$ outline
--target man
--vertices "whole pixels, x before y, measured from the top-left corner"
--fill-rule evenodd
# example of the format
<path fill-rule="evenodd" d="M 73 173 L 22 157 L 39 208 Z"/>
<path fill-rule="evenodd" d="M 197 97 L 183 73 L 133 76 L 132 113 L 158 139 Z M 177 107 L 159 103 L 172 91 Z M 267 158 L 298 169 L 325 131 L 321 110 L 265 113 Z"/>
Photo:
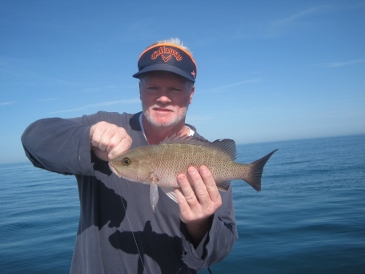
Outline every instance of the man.
<path fill-rule="evenodd" d="M 192 126 L 185 124 L 186 113 L 195 91 L 194 84 L 197 73 L 197 68 L 192 54 L 177 38 L 155 43 L 142 52 L 138 62 L 138 72 L 132 76 L 139 79 L 140 96 L 143 111 L 135 115 L 103 112 L 72 119 L 51 118 L 37 121 L 28 127 L 22 137 L 23 146 L 28 157 L 35 166 L 63 174 L 73 174 L 77 179 L 80 201 L 80 221 L 70 273 L 192 273 L 224 258 L 229 252 L 237 236 L 232 200 L 232 190 L 220 193 L 208 168 L 202 165 L 198 170 L 190 166 L 187 176 L 180 174 L 176 177 L 180 188 L 175 191 L 178 203 L 174 202 L 162 192 L 154 212 L 151 207 L 149 199 L 149 186 L 131 182 L 116 177 L 109 169 L 108 162 L 125 151 L 139 146 L 159 143 L 169 136 L 176 134 L 200 137 Z"/>

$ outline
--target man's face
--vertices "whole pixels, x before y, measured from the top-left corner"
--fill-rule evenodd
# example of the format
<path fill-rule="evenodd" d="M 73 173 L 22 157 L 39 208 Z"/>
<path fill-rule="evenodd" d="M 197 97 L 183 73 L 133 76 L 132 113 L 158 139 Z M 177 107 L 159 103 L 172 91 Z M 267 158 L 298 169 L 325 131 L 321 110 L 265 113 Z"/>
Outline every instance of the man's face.
<path fill-rule="evenodd" d="M 179 123 L 184 123 L 187 110 L 190 103 L 191 103 L 194 92 L 194 88 L 193 84 L 184 78 L 172 73 L 159 71 L 157 72 L 149 72 L 140 79 L 140 97 L 144 114 L 150 124 L 161 127 L 168 127 L 176 125 Z"/>

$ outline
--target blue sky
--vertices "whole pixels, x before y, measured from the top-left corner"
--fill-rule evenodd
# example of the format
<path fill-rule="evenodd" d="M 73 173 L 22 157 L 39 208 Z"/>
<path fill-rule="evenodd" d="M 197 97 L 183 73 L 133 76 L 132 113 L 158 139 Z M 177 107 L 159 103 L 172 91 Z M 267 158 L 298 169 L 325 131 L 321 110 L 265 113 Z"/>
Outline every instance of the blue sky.
<path fill-rule="evenodd" d="M 20 142 L 20 135 L 29 124 L 37 119 L 48 117 L 75 117 L 101 110 L 134 113 L 141 109 L 138 93 L 138 81 L 130 76 L 136 72 L 138 55 L 149 45 L 157 40 L 178 37 L 191 49 L 198 65 L 196 91 L 188 116 L 188 122 L 196 126 L 199 132 L 211 141 L 220 138 L 233 138 L 238 144 L 365 133 L 365 1 L 330 0 L 318 1 L 190 1 L 61 1 L 20 0 L 16 1 L 0 1 L 0 125 L 1 131 L 0 162 L 26 161 Z"/>

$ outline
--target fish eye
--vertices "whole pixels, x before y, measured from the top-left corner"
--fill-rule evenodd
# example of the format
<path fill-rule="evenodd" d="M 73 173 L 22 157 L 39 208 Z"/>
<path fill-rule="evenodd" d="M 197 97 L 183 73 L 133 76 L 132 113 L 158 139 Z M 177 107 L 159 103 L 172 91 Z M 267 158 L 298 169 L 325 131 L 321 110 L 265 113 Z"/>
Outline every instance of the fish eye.
<path fill-rule="evenodd" d="M 126 158 L 123 158 L 121 162 L 122 162 L 124 166 L 129 166 L 131 164 L 131 160 L 129 158 L 125 157 Z"/>

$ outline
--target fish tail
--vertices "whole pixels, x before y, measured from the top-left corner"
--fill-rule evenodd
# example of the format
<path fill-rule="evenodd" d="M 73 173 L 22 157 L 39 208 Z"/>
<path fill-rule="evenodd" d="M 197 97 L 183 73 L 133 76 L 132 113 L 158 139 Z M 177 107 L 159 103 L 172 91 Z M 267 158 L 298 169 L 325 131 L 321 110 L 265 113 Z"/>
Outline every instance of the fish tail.
<path fill-rule="evenodd" d="M 261 191 L 261 180 L 264 166 L 269 159 L 277 150 L 277 149 L 270 153 L 260 159 L 257 160 L 249 164 L 249 169 L 246 176 L 244 180 L 248 183 L 257 191 Z"/>

